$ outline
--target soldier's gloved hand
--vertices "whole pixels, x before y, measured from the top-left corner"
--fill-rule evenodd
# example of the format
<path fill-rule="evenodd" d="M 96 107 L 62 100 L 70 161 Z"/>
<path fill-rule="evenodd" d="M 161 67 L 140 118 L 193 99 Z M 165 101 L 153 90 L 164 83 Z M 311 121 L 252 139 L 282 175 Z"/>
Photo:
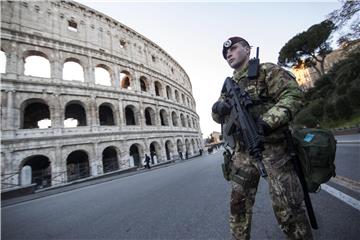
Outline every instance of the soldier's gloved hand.
<path fill-rule="evenodd" d="M 229 115 L 229 114 L 231 111 L 231 107 L 226 101 L 222 101 L 220 100 L 216 102 L 215 102 L 213 106 L 212 107 L 212 112 L 219 115 L 223 116 L 224 115 Z"/>
<path fill-rule="evenodd" d="M 269 135 L 271 132 L 271 128 L 260 116 L 259 119 L 258 117 L 256 121 L 257 129 L 259 134 L 265 136 Z"/>

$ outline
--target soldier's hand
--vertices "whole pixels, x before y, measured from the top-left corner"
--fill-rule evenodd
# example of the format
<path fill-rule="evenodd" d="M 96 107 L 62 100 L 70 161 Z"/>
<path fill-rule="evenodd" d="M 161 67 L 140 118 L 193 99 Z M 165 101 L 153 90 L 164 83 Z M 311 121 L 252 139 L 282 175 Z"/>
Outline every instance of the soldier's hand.
<path fill-rule="evenodd" d="M 221 116 L 225 115 L 229 115 L 231 111 L 231 106 L 226 101 L 222 101 L 220 100 L 216 102 L 215 102 L 213 106 L 212 107 L 212 112 Z"/>
<path fill-rule="evenodd" d="M 270 134 L 271 132 L 271 127 L 260 117 L 256 119 L 256 123 L 258 132 L 260 135 L 266 136 Z"/>

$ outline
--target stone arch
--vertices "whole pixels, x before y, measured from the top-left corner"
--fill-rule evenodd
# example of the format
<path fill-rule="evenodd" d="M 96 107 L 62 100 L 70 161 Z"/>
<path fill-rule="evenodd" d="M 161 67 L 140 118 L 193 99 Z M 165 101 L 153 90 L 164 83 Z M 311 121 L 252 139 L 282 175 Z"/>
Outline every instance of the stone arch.
<path fill-rule="evenodd" d="M 130 72 L 129 72 L 125 70 L 124 70 L 120 72 L 120 85 L 122 89 L 131 89 L 131 76 Z"/>
<path fill-rule="evenodd" d="M 160 162 L 161 162 L 162 158 L 161 150 L 162 151 L 160 144 L 156 141 L 152 141 L 154 142 L 151 142 L 149 147 L 150 151 L 150 157 L 152 164 L 154 164 Z"/>
<path fill-rule="evenodd" d="M 191 127 L 191 121 L 189 115 L 187 115 L 187 125 L 190 129 Z"/>
<path fill-rule="evenodd" d="M 172 99 L 172 91 L 170 87 L 171 86 L 166 86 L 166 93 L 167 99 Z"/>
<path fill-rule="evenodd" d="M 67 173 L 67 181 L 70 182 L 78 179 L 85 178 L 90 176 L 90 170 L 88 153 L 86 151 L 82 150 L 77 150 L 73 151 L 68 155 L 66 159 Z"/>
<path fill-rule="evenodd" d="M 181 113 L 180 116 L 181 121 L 181 125 L 182 127 L 186 127 L 186 123 L 185 118 L 183 113 Z"/>
<path fill-rule="evenodd" d="M 137 110 L 135 106 L 131 105 L 127 105 L 125 108 L 125 119 L 126 125 L 139 125 L 139 120 Z"/>
<path fill-rule="evenodd" d="M 185 96 L 182 92 L 181 96 L 182 102 L 184 105 L 185 106 L 186 105 Z"/>
<path fill-rule="evenodd" d="M 185 146 L 186 150 L 185 155 L 187 155 L 187 157 L 191 155 L 192 155 L 192 148 L 190 144 L 190 141 L 187 139 L 185 139 Z"/>
<path fill-rule="evenodd" d="M 102 103 L 99 107 L 99 119 L 100 125 L 106 125 L 111 126 L 115 125 L 114 114 L 114 108 L 112 104 L 110 103 Z"/>
<path fill-rule="evenodd" d="M 143 149 L 141 145 L 137 143 L 135 143 L 131 145 L 129 149 L 130 163 L 133 166 L 142 167 L 143 165 L 141 159 L 142 161 L 143 155 Z"/>
<path fill-rule="evenodd" d="M 175 111 L 173 111 L 171 115 L 172 117 L 172 122 L 173 126 L 179 126 L 178 117 Z"/>
<path fill-rule="evenodd" d="M 160 113 L 160 122 L 162 126 L 169 126 L 168 114 L 165 109 L 161 109 L 159 115 Z"/>
<path fill-rule="evenodd" d="M 19 177 L 19 183 L 22 185 L 32 184 L 36 184 L 36 188 L 41 188 L 50 187 L 51 185 L 51 162 L 47 156 L 43 155 L 33 155 L 28 157 L 23 160 L 19 167 L 20 172 Z M 30 170 L 25 170 L 27 165 L 28 166 L 32 169 Z M 26 175 L 29 174 L 30 172 L 30 175 Z"/>
<path fill-rule="evenodd" d="M 184 159 L 185 155 L 183 154 L 185 154 L 183 142 L 182 143 L 181 139 L 178 139 L 176 143 L 177 145 L 177 151 L 178 153 L 180 158 L 183 159 Z"/>
<path fill-rule="evenodd" d="M 47 78 L 51 78 L 51 67 L 50 62 L 48 56 L 44 53 L 40 51 L 33 50 L 29 50 L 24 52 L 24 75 L 31 76 Z M 41 68 L 38 67 L 41 66 Z"/>
<path fill-rule="evenodd" d="M 174 146 L 172 142 L 170 141 L 172 140 L 168 140 L 165 142 L 165 146 L 166 158 L 167 160 L 171 160 L 173 158 L 174 152 Z"/>
<path fill-rule="evenodd" d="M 48 105 L 43 99 L 37 98 L 34 98 L 26 100 L 21 104 L 20 110 L 21 108 L 21 118 L 20 116 L 21 121 L 20 126 L 22 129 L 37 128 L 46 128 L 51 127 L 51 121 L 50 110 Z"/>
<path fill-rule="evenodd" d="M 174 94 L 175 92 L 175 98 L 176 102 L 180 103 L 180 99 L 178 90 L 176 88 Z"/>
<path fill-rule="evenodd" d="M 146 107 L 144 111 L 145 120 L 145 124 L 148 125 L 156 125 L 156 121 L 155 112 L 151 107 Z"/>
<path fill-rule="evenodd" d="M 108 146 L 103 150 L 102 155 L 103 172 L 105 173 L 115 171 L 119 169 L 118 155 L 118 151 L 117 147 L 113 146 Z"/>
<path fill-rule="evenodd" d="M 75 100 L 68 102 L 65 107 L 64 121 L 64 125 L 65 127 L 69 127 L 86 126 L 87 124 L 86 113 L 84 105 L 81 101 Z"/>
<path fill-rule="evenodd" d="M 80 61 L 81 60 L 79 60 L 75 58 L 68 58 L 64 61 L 63 68 L 63 80 L 72 80 L 84 82 L 84 69 Z"/>
<path fill-rule="evenodd" d="M 196 144 L 195 143 L 194 139 L 191 139 L 191 143 L 193 150 L 194 153 L 198 151 L 198 148 Z"/>
<path fill-rule="evenodd" d="M 141 76 L 139 80 L 140 84 L 140 90 L 146 92 L 148 91 L 148 86 L 149 84 L 147 78 L 145 76 Z"/>
<path fill-rule="evenodd" d="M 7 57 L 5 51 L 2 49 L 1 48 L 0 55 L 0 73 L 6 73 L 6 71 Z"/>
<path fill-rule="evenodd" d="M 155 95 L 158 96 L 163 96 L 163 92 L 162 85 L 159 81 L 155 81 L 154 83 L 155 91 Z"/>
<path fill-rule="evenodd" d="M 95 84 L 97 84 L 106 86 L 110 86 L 112 85 L 111 70 L 109 67 L 103 64 L 98 64 L 95 68 Z"/>

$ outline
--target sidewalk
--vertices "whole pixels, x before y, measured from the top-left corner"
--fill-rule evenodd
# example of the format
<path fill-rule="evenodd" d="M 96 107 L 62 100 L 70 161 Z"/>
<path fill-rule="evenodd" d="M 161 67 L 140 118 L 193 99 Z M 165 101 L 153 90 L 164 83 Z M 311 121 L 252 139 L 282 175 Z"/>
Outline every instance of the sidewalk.
<path fill-rule="evenodd" d="M 153 170 L 175 165 L 175 164 L 193 160 L 201 156 L 197 155 L 184 160 L 173 160 L 151 166 L 151 169 L 139 168 L 134 167 L 127 169 L 91 177 L 81 179 L 60 185 L 52 187 L 41 189 L 36 190 L 34 193 L 22 196 L 1 200 L 1 207 L 4 207 L 40 198 L 56 194 L 69 191 L 80 188 L 93 185 L 110 181 L 127 177 L 148 172 Z"/>

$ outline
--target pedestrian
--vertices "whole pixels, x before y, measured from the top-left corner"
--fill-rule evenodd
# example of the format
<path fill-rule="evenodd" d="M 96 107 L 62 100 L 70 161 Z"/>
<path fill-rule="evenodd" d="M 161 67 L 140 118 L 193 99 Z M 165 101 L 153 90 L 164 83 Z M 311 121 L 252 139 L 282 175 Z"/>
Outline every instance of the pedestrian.
<path fill-rule="evenodd" d="M 181 151 L 180 150 L 179 155 L 181 160 L 183 160 L 183 155 Z"/>
<path fill-rule="evenodd" d="M 264 63 L 259 65 L 258 75 L 253 78 L 248 78 L 249 60 L 251 48 L 248 42 L 240 37 L 231 37 L 224 43 L 222 51 L 223 56 L 229 65 L 234 70 L 232 79 L 243 89 L 248 93 L 254 104 L 248 110 L 256 122 L 258 130 L 264 137 L 263 163 L 268 175 L 266 179 L 269 186 L 273 209 L 281 229 L 289 239 L 312 239 L 312 234 L 309 223 L 302 205 L 303 199 L 303 193 L 300 183 L 287 152 L 287 143 L 283 131 L 288 128 L 289 123 L 302 106 L 302 100 L 303 96 L 293 75 L 273 63 Z M 230 177 L 232 187 L 230 205 L 230 225 L 231 233 L 234 239 L 250 239 L 252 212 L 260 176 L 255 160 L 248 153 L 240 136 L 236 140 L 235 153 L 232 159 L 232 171 L 236 173 L 236 178 Z M 224 96 L 220 96 L 219 100 L 212 107 L 212 118 L 218 123 L 226 123 L 227 115 L 230 110 L 229 104 L 224 101 Z"/>
<path fill-rule="evenodd" d="M 146 153 L 145 156 L 145 164 L 146 162 L 145 168 L 151 169 L 149 168 L 151 168 L 149 162 L 150 164 L 150 158 Z"/>
<path fill-rule="evenodd" d="M 186 159 L 188 159 L 188 151 L 186 151 L 185 156 Z"/>

